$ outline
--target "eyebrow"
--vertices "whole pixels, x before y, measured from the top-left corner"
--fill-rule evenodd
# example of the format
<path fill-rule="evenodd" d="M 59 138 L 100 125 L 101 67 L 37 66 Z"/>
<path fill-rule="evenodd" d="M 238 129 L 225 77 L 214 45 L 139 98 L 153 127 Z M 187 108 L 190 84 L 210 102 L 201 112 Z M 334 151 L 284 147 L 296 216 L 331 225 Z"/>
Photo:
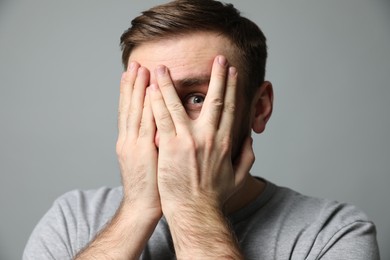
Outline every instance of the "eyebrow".
<path fill-rule="evenodd" d="M 204 75 L 206 76 L 194 77 L 190 77 L 177 80 L 174 80 L 173 82 L 175 87 L 186 88 L 196 87 L 199 86 L 207 84 L 208 85 L 210 81 L 210 76 L 208 75 Z"/>

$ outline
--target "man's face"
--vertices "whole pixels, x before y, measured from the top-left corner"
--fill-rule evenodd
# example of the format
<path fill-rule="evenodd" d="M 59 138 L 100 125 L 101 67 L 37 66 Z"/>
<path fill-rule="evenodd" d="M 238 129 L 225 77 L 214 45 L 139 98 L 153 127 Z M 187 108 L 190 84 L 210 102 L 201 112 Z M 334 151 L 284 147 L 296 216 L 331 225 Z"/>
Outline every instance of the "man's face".
<path fill-rule="evenodd" d="M 208 90 L 212 66 L 214 58 L 218 55 L 224 55 L 227 59 L 230 65 L 237 68 L 239 75 L 242 70 L 239 66 L 232 44 L 225 38 L 214 33 L 204 32 L 200 32 L 143 44 L 135 48 L 132 52 L 129 58 L 129 62 L 135 61 L 150 70 L 150 83 L 157 83 L 154 72 L 157 65 L 165 65 L 169 70 L 178 95 L 188 115 L 191 119 L 196 120 L 201 112 L 202 105 Z M 233 158 L 235 158 L 241 146 L 242 139 L 249 133 L 249 120 L 243 122 L 243 114 L 247 109 L 247 104 L 245 108 L 242 82 L 244 81 L 239 77 L 238 87 L 239 89 L 236 101 L 237 110 L 233 133 Z"/>

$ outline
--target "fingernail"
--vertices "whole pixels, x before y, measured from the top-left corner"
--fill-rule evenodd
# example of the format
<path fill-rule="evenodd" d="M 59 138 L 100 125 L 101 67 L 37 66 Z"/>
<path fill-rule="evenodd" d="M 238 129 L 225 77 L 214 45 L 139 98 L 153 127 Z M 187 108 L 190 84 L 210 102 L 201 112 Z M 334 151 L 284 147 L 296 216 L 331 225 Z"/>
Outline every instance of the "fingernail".
<path fill-rule="evenodd" d="M 225 66 L 227 62 L 226 58 L 223 56 L 219 56 L 218 59 L 218 61 L 221 66 Z"/>
<path fill-rule="evenodd" d="M 137 72 L 137 74 L 138 76 L 142 74 L 143 73 L 144 73 L 145 68 L 144 67 L 140 67 Z"/>
<path fill-rule="evenodd" d="M 161 76 L 163 76 L 166 72 L 166 67 L 162 65 L 158 66 L 156 70 L 157 70 L 157 74 Z"/>
<path fill-rule="evenodd" d="M 123 72 L 121 78 L 121 80 L 124 80 L 126 77 L 126 72 Z"/>
<path fill-rule="evenodd" d="M 135 67 L 135 63 L 133 62 L 132 61 L 129 65 L 128 69 L 129 71 L 133 71 Z"/>
<path fill-rule="evenodd" d="M 229 75 L 233 76 L 237 73 L 237 69 L 234 67 L 230 67 L 229 70 Z"/>

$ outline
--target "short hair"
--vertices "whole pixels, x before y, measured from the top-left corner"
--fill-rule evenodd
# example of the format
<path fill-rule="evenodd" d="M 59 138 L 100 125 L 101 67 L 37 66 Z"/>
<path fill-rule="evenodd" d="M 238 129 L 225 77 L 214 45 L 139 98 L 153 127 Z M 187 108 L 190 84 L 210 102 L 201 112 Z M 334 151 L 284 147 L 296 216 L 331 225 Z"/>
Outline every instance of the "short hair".
<path fill-rule="evenodd" d="M 131 25 L 122 35 L 120 39 L 120 44 L 122 51 L 122 62 L 126 70 L 129 57 L 134 48 L 144 43 L 165 39 L 174 36 L 186 35 L 195 32 L 215 32 L 227 38 L 237 48 L 238 56 L 245 74 L 246 94 L 250 96 L 264 82 L 267 53 L 266 37 L 257 25 L 248 19 L 240 15 L 240 13 L 232 4 L 228 4 L 213 0 L 176 0 L 168 3 L 156 6 L 144 12 L 139 16 L 132 20 Z"/>

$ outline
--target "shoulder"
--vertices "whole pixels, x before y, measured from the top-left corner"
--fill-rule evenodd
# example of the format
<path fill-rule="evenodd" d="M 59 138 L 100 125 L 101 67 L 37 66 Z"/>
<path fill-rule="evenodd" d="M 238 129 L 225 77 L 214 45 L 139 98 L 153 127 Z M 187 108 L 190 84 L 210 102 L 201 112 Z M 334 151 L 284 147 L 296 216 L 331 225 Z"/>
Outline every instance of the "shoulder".
<path fill-rule="evenodd" d="M 102 187 L 98 189 L 88 190 L 74 190 L 64 194 L 55 200 L 51 209 L 52 213 L 58 217 L 62 217 L 64 221 L 68 222 L 67 227 L 71 224 L 77 225 L 79 229 L 85 226 L 89 227 L 89 232 L 92 236 L 114 215 L 122 199 L 122 188 L 120 187 L 114 188 Z"/>
<path fill-rule="evenodd" d="M 267 181 L 267 185 L 262 195 L 250 205 L 234 216 L 235 224 L 235 230 L 241 245 L 248 258 L 253 259 L 268 258 L 287 259 L 356 259 L 373 260 L 379 259 L 379 252 L 376 239 L 376 229 L 374 224 L 363 211 L 353 205 L 316 197 L 307 196 L 288 188 L 281 187 Z"/>
<path fill-rule="evenodd" d="M 357 221 L 365 221 L 370 222 L 365 213 L 353 205 L 345 203 L 341 203 L 336 201 L 304 195 L 289 188 L 281 187 L 263 179 L 266 184 L 265 189 L 259 197 L 249 205 L 232 215 L 231 219 L 234 224 L 243 221 L 248 221 L 259 218 L 267 220 L 267 222 L 275 224 L 282 224 L 288 222 L 296 222 L 296 227 L 303 226 L 307 226 L 313 223 L 319 224 L 322 221 L 327 223 L 331 222 L 333 226 L 342 225 Z"/>
<path fill-rule="evenodd" d="M 24 254 L 24 259 L 36 259 L 33 257 L 40 256 L 52 255 L 58 257 L 58 259 L 70 258 L 90 241 L 96 234 L 112 217 L 115 213 L 122 199 L 122 187 L 112 188 L 102 187 L 102 188 L 91 190 L 74 190 L 66 193 L 55 200 L 52 206 L 35 227 L 27 243 Z"/>
<path fill-rule="evenodd" d="M 315 221 L 315 223 L 321 223 L 324 225 L 332 223 L 332 225 L 337 229 L 354 222 L 371 222 L 365 213 L 361 209 L 354 205 L 347 203 L 340 202 L 332 200 L 304 195 L 288 188 L 276 186 L 276 191 L 270 203 L 274 205 L 278 205 L 277 209 L 280 210 L 294 219 L 298 219 L 301 221 L 309 223 Z"/>
<path fill-rule="evenodd" d="M 307 196 L 287 188 L 277 187 L 274 196 L 269 203 L 278 210 L 274 213 L 279 215 L 280 229 L 283 234 L 280 238 L 284 243 L 287 241 L 294 241 L 294 245 L 300 248 L 305 248 L 305 254 L 326 259 L 344 259 L 343 257 L 355 256 L 355 259 L 377 259 L 378 252 L 376 238 L 376 229 L 374 224 L 361 209 L 353 205 L 332 200 Z"/>
<path fill-rule="evenodd" d="M 122 188 L 120 187 L 113 188 L 101 187 L 101 188 L 90 190 L 74 190 L 66 193 L 56 199 L 51 210 L 56 217 L 62 219 L 64 226 L 69 229 L 73 226 L 77 228 L 78 234 L 82 234 L 83 233 L 88 235 L 88 240 L 95 236 L 96 233 L 112 218 L 120 204 L 122 199 Z"/>
<path fill-rule="evenodd" d="M 101 187 L 101 188 L 89 190 L 73 190 L 66 193 L 61 196 L 54 201 L 54 206 L 58 206 L 64 209 L 74 210 L 81 211 L 86 211 L 89 213 L 94 213 L 99 210 L 101 214 L 103 208 L 105 213 L 105 211 L 111 212 L 112 210 L 116 210 L 120 203 L 122 198 L 122 187 L 111 188 L 105 187 Z"/>

